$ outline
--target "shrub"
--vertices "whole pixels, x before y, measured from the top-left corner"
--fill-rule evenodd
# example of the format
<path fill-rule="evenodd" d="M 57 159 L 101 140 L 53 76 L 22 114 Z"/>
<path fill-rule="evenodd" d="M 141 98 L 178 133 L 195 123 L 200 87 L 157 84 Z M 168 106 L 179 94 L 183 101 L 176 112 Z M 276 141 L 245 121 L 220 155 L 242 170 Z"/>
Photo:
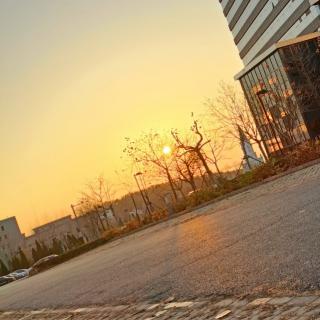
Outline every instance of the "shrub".
<path fill-rule="evenodd" d="M 292 150 L 287 151 L 286 154 L 278 159 L 278 166 L 284 171 L 290 168 L 292 168 L 303 164 L 320 158 L 320 149 L 319 142 L 311 141 L 312 142 L 307 142 L 300 145 Z"/>
<path fill-rule="evenodd" d="M 109 240 L 113 238 L 122 234 L 122 229 L 120 228 L 113 228 L 115 229 L 108 230 L 103 232 L 102 234 L 102 238 L 106 240 Z"/>
<path fill-rule="evenodd" d="M 178 212 L 188 209 L 217 198 L 221 196 L 250 185 L 257 182 L 260 182 L 268 178 L 300 165 L 320 158 L 320 146 L 319 142 L 307 142 L 309 143 L 302 144 L 294 149 L 286 152 L 283 156 L 269 159 L 266 163 L 260 165 L 249 172 L 242 174 L 231 180 L 225 179 L 220 177 L 218 181 L 218 186 L 216 187 L 201 189 L 193 193 L 185 200 L 180 201 L 175 204 L 175 210 Z"/>
<path fill-rule="evenodd" d="M 180 212 L 186 210 L 188 208 L 188 204 L 187 200 L 183 199 L 181 200 L 180 200 L 174 203 L 173 208 L 174 206 L 174 212 Z"/>
<path fill-rule="evenodd" d="M 252 171 L 245 173 L 241 175 L 240 175 L 233 180 L 237 183 L 238 188 L 241 188 L 251 184 L 255 182 L 254 177 L 254 175 Z"/>
<path fill-rule="evenodd" d="M 275 164 L 277 163 L 272 159 L 257 167 L 252 170 L 252 182 L 259 182 L 265 179 L 275 175 L 279 172 L 276 171 L 278 171 Z"/>
<path fill-rule="evenodd" d="M 223 193 L 222 191 L 217 188 L 206 188 L 204 189 L 198 190 L 198 191 L 194 193 L 189 196 L 187 202 L 187 206 L 188 208 L 196 206 L 203 203 L 214 199 L 222 195 Z"/>
<path fill-rule="evenodd" d="M 165 209 L 162 209 L 152 212 L 152 221 L 158 221 L 164 219 L 168 217 L 168 214 L 166 210 Z"/>
<path fill-rule="evenodd" d="M 137 229 L 141 226 L 141 224 L 138 219 L 134 219 L 132 220 L 131 220 L 125 224 L 124 228 L 122 229 L 122 233 L 124 233 Z"/>

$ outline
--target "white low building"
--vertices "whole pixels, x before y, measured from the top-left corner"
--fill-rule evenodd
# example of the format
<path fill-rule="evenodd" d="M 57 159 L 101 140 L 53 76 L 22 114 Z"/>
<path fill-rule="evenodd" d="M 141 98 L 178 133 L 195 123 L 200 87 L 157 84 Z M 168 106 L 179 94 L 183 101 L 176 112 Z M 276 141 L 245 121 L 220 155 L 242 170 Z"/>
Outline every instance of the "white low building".
<path fill-rule="evenodd" d="M 11 217 L 1 220 L 0 221 L 0 258 L 3 263 L 8 267 L 9 267 L 11 259 L 16 256 L 19 250 L 19 247 L 24 248 L 24 236 L 21 232 L 19 226 L 15 217 Z"/>

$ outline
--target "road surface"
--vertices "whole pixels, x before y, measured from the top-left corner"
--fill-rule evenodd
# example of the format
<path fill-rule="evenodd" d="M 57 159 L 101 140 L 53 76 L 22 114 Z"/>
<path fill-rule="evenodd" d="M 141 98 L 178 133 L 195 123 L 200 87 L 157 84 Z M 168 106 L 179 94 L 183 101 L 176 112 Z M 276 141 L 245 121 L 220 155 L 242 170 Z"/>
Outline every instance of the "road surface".
<path fill-rule="evenodd" d="M 172 296 L 182 300 L 215 295 L 231 295 L 275 293 L 291 293 L 318 290 L 320 273 L 320 186 L 319 182 L 320 166 L 317 165 L 284 177 L 217 203 L 166 222 L 106 245 L 38 275 L 0 288 L 0 310 L 80 307 L 109 304 L 123 304 L 162 300 Z"/>

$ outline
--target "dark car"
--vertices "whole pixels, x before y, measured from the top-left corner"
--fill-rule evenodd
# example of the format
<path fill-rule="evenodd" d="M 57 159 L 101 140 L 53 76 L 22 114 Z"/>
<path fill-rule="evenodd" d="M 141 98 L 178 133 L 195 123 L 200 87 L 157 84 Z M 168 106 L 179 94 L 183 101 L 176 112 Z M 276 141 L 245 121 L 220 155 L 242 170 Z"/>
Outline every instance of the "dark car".
<path fill-rule="evenodd" d="M 4 276 L 0 277 L 0 286 L 2 286 L 12 282 L 16 280 L 13 276 L 7 275 L 8 276 Z"/>
<path fill-rule="evenodd" d="M 38 260 L 38 261 L 34 263 L 30 269 L 30 275 L 33 275 L 37 273 L 47 269 L 55 265 L 56 265 L 56 261 L 59 256 L 54 254 L 53 255 L 47 256 Z"/>

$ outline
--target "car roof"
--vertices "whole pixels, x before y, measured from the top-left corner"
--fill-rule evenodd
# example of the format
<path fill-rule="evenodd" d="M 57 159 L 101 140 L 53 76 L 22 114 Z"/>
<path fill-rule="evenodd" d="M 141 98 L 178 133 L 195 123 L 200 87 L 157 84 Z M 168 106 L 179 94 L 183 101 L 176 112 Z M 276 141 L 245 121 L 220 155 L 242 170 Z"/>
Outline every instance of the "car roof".
<path fill-rule="evenodd" d="M 25 269 L 18 269 L 14 271 L 13 270 L 13 274 L 15 272 L 23 272 L 27 270 Z"/>
<path fill-rule="evenodd" d="M 55 254 L 51 255 L 50 255 L 42 258 L 35 262 L 33 266 L 36 266 L 41 263 L 48 260 L 49 259 L 54 258 L 59 256 L 57 255 L 53 255 Z"/>

